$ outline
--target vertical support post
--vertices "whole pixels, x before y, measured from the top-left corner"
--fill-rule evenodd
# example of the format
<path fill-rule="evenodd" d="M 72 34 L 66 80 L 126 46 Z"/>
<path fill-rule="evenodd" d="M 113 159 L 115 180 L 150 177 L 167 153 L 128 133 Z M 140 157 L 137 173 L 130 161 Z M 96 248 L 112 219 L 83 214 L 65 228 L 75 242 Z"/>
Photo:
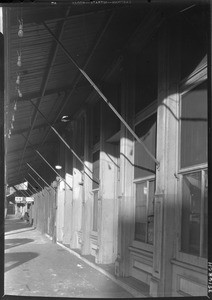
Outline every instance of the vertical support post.
<path fill-rule="evenodd" d="M 90 152 L 91 146 L 91 137 L 90 139 L 91 131 L 91 109 L 87 107 L 86 111 L 85 120 L 85 154 L 84 152 L 85 157 L 84 161 L 86 166 L 87 166 L 86 171 L 89 176 L 84 176 L 84 196 L 82 210 L 82 246 L 81 251 L 83 255 L 87 255 L 90 254 L 90 238 L 91 228 L 92 222 L 91 224 L 92 210 L 92 193 L 91 195 L 92 187 L 92 172 L 88 170 L 92 170 L 91 156 Z"/>
<path fill-rule="evenodd" d="M 101 201 L 99 201 L 101 206 L 98 214 L 99 216 L 98 241 L 99 250 L 97 254 L 97 262 L 103 264 L 107 264 L 114 263 L 117 254 L 116 243 L 116 239 L 118 238 L 117 229 L 118 223 L 118 219 L 116 207 L 117 197 L 116 193 L 117 175 L 117 145 L 113 143 L 108 143 L 107 140 L 114 133 L 114 129 L 117 123 L 113 122 L 115 117 L 114 115 L 104 102 L 101 106 L 101 127 L 100 150 L 101 148 L 100 157 L 100 197 Z M 118 94 L 118 86 L 106 86 L 107 92 L 110 96 L 111 99 L 117 100 Z"/>
<path fill-rule="evenodd" d="M 10 9 L 5 7 L 0 9 L 2 13 L 0 19 L 1 24 L 3 23 L 2 29 L 0 35 L 0 71 L 1 75 L 0 90 L 0 115 L 1 113 L 0 122 L 0 126 L 1 130 L 0 135 L 3 140 L 0 144 L 1 149 L 1 153 L 5 153 L 5 156 L 1 154 L 0 162 L 1 170 L 3 170 L 1 173 L 1 182 L 4 182 L 4 189 L 3 193 L 4 201 L 4 205 L 1 210 L 1 212 L 4 211 L 4 216 L 6 219 L 7 213 L 7 201 L 6 194 L 7 184 L 6 180 L 7 174 L 6 166 L 4 157 L 6 157 L 7 153 L 7 137 L 9 122 L 8 114 L 9 108 L 10 91 L 9 86 L 9 79 L 4 82 L 4 78 L 10 78 L 10 72 L 9 65 L 10 61 L 9 52 L 10 35 L 9 30 L 6 35 L 4 33 L 9 23 L 10 19 L 8 11 Z M 5 220 L 2 217 L 1 220 Z M 5 115 L 4 113 L 5 110 Z"/>
<path fill-rule="evenodd" d="M 121 195 L 119 206 L 119 232 L 120 240 L 118 246 L 118 259 L 116 262 L 116 272 L 121 276 L 125 277 L 129 276 L 130 262 L 130 258 L 129 247 L 132 241 L 133 236 L 134 224 L 133 186 L 133 164 L 134 138 L 129 132 L 123 124 L 121 124 L 120 152 L 120 175 Z M 134 111 L 134 69 L 135 65 L 134 58 L 127 52 L 124 59 L 124 78 L 122 86 L 122 114 L 125 120 L 127 120 L 128 124 L 132 127 L 133 123 Z"/>
<path fill-rule="evenodd" d="M 57 242 L 57 188 L 55 188 L 55 190 L 53 202 L 53 208 L 52 223 L 53 228 L 52 232 L 53 230 L 52 237 L 52 242 L 55 243 Z"/>
<path fill-rule="evenodd" d="M 73 157 L 73 184 L 72 205 L 72 215 L 71 236 L 70 247 L 73 248 L 80 248 L 79 239 L 79 231 L 81 230 L 82 214 L 82 206 L 83 198 L 82 200 L 84 185 L 82 172 L 84 167 L 76 158 L 77 157 Z M 83 155 L 84 145 L 84 124 L 83 120 L 84 116 L 81 114 L 73 124 L 74 128 L 73 133 L 73 145 L 74 149 L 79 155 Z"/>
<path fill-rule="evenodd" d="M 160 30 L 159 35 L 159 48 L 158 55 L 159 59 L 158 76 L 158 102 L 157 125 L 157 157 L 160 162 L 160 168 L 156 170 L 156 187 L 154 219 L 154 237 L 153 260 L 153 273 L 150 282 L 150 295 L 154 297 L 163 297 L 167 295 L 172 295 L 172 269 L 171 260 L 174 256 L 176 240 L 176 212 L 177 190 L 177 180 L 174 174 L 176 173 L 178 157 L 177 148 L 178 150 L 178 110 L 179 96 L 178 92 L 179 74 L 179 67 L 180 63 L 179 56 L 180 51 L 179 46 L 179 35 L 180 27 L 176 19 L 172 21 L 169 19 Z M 173 61 L 173 56 L 176 59 Z"/>

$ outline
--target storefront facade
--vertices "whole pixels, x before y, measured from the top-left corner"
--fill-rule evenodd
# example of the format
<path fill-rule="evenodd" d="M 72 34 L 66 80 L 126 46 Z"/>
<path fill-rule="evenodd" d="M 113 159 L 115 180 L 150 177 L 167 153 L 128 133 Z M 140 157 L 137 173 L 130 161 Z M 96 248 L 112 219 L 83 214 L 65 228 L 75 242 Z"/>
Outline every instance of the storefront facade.
<path fill-rule="evenodd" d="M 104 74 L 100 89 L 115 109 L 115 113 L 99 95 L 92 93 L 65 128 L 63 136 L 77 154 L 78 158 L 61 142 L 60 147 L 60 158 L 64 160 L 64 176 L 70 187 L 57 178 L 51 188 L 34 196 L 35 202 L 33 209 L 35 226 L 51 236 L 56 235 L 57 240 L 84 255 L 92 255 L 97 264 L 114 264 L 114 272 L 117 277 L 130 277 L 147 286 L 151 297 L 170 296 L 207 296 L 207 274 L 208 220 L 207 213 L 208 191 L 208 104 L 209 100 L 208 59 L 209 55 L 206 11 L 205 6 L 199 11 L 199 7 L 165 16 L 152 12 L 148 22 L 142 25 L 129 42 L 110 72 Z M 117 111 L 133 130 L 142 142 L 136 140 L 117 115 Z"/>

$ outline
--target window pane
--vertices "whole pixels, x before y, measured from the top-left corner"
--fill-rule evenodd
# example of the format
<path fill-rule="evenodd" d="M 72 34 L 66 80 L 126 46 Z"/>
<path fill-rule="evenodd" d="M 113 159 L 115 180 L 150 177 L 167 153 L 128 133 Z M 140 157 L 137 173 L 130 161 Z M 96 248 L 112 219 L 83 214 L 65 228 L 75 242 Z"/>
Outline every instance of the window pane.
<path fill-rule="evenodd" d="M 135 131 L 136 133 L 146 146 L 149 151 L 155 156 L 156 154 L 156 126 L 157 116 L 158 115 L 154 114 L 139 124 L 135 127 Z M 135 148 L 134 171 L 134 178 L 138 178 L 147 176 L 155 174 L 155 163 L 153 160 L 147 153 L 144 149 L 142 145 L 136 141 L 135 140 L 135 145 L 134 150 Z"/>
<path fill-rule="evenodd" d="M 139 183 L 137 184 L 136 185 L 136 197 L 135 216 L 135 240 L 138 240 L 144 242 L 146 241 L 146 234 L 147 214 L 147 210 L 146 212 L 147 206 L 147 184 L 145 183 Z"/>
<path fill-rule="evenodd" d="M 148 208 L 148 232 L 147 236 L 148 240 L 147 241 L 148 243 L 153 244 L 154 232 L 154 203 L 155 185 L 155 181 L 150 181 L 149 184 L 149 191 Z"/>
<path fill-rule="evenodd" d="M 94 200 L 93 205 L 93 231 L 97 231 L 98 215 L 98 191 L 96 191 L 94 192 L 94 196 L 93 200 L 94 198 L 93 202 Z"/>
<path fill-rule="evenodd" d="M 207 92 L 206 81 L 186 94 L 182 96 L 181 115 L 181 167 L 186 167 L 198 164 L 207 162 Z"/>
<path fill-rule="evenodd" d="M 208 172 L 205 172 L 205 181 L 204 198 L 204 227 L 203 244 L 203 257 L 207 257 L 208 239 Z"/>
<path fill-rule="evenodd" d="M 150 181 L 149 184 L 149 194 L 148 213 L 149 217 L 151 214 L 151 217 L 154 213 L 153 205 L 154 203 L 155 187 L 155 181 Z"/>
<path fill-rule="evenodd" d="M 93 189 L 99 188 L 99 186 L 97 182 L 97 181 L 99 178 L 99 159 L 100 151 L 96 151 L 93 155 L 93 183 L 92 185 Z"/>
<path fill-rule="evenodd" d="M 203 10 L 201 11 L 200 7 L 196 6 L 191 10 L 186 12 L 187 16 L 186 17 L 182 17 L 181 22 L 182 33 L 181 36 L 181 51 L 182 55 L 181 62 L 181 79 L 182 79 L 188 76 L 201 64 L 203 64 L 205 58 L 206 62 L 206 55 L 208 46 L 206 31 L 207 33 L 207 19 Z"/>
<path fill-rule="evenodd" d="M 183 176 L 183 180 L 182 203 L 182 217 L 181 240 L 181 250 L 184 252 L 199 256 L 200 250 L 200 220 L 201 198 L 201 172 L 197 172 L 189 174 Z"/>

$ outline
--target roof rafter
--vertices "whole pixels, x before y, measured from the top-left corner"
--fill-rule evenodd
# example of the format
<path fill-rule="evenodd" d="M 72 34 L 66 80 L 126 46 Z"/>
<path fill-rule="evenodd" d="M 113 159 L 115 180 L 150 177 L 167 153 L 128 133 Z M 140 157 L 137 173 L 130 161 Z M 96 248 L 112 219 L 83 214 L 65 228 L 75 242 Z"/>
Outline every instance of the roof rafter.
<path fill-rule="evenodd" d="M 38 100 L 37 101 L 36 105 L 39 107 L 43 97 L 44 97 L 47 85 L 52 68 L 53 65 L 56 58 L 57 53 L 59 48 L 59 46 L 57 43 L 53 42 L 52 48 L 50 53 L 50 57 L 46 74 L 45 73 L 44 79 L 42 84 L 41 93 L 41 98 Z M 34 126 L 38 112 L 34 109 L 31 126 L 28 131 L 27 138 L 26 142 L 25 143 L 21 159 L 19 167 L 19 172 L 21 167 L 21 166 L 26 148 L 28 141 L 29 138 Z M 63 34 L 65 23 L 64 19 L 63 21 L 59 23 L 58 28 L 58 39 L 60 40 Z M 69 7 L 66 12 L 66 17 L 68 16 L 70 11 L 70 7 Z"/>
<path fill-rule="evenodd" d="M 83 66 L 83 70 L 85 70 L 94 54 L 95 51 L 107 29 L 114 15 L 115 11 L 113 10 L 103 27 L 100 31 L 98 36 L 94 44 L 86 61 Z M 63 103 L 60 108 L 60 110 L 55 119 L 53 123 L 54 124 L 55 124 L 57 120 L 59 115 L 60 115 L 67 103 L 69 99 L 75 90 L 82 76 L 82 74 L 80 73 L 78 73 L 75 78 L 73 82 L 73 86 L 69 93 L 67 94 L 66 99 L 64 99 Z M 44 142 L 48 135 L 51 130 L 50 127 L 49 129 L 41 144 Z"/>
<path fill-rule="evenodd" d="M 44 95 L 43 97 L 52 95 L 57 94 L 65 93 L 71 90 L 73 88 L 69 85 L 65 85 L 65 86 L 59 88 L 46 90 Z M 39 92 L 31 92 L 33 93 L 29 93 L 22 96 L 24 97 L 18 99 L 18 103 L 20 103 L 32 100 L 37 100 L 42 97 L 41 93 Z M 85 84 L 78 84 L 76 88 L 79 89 L 84 88 L 89 86 L 87 83 Z M 10 103 L 13 104 L 17 97 L 13 97 L 12 99 L 11 97 Z"/>

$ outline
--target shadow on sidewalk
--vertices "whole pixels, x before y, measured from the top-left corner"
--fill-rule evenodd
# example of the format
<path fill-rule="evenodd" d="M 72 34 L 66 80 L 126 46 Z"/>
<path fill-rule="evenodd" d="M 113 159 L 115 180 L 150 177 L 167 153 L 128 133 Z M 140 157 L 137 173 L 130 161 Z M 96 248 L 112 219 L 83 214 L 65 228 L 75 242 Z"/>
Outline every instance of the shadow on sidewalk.
<path fill-rule="evenodd" d="M 5 222 L 5 233 L 15 230 L 26 228 L 32 227 L 30 226 L 32 225 L 28 224 L 22 220 L 18 219 L 6 219 Z"/>
<path fill-rule="evenodd" d="M 16 252 L 12 253 L 6 253 L 5 256 L 5 269 L 4 271 L 6 272 L 30 260 L 35 258 L 35 257 L 39 256 L 39 254 L 35 252 Z"/>
<path fill-rule="evenodd" d="M 18 229 L 14 231 L 6 232 L 5 233 L 5 237 L 7 237 L 7 236 L 16 234 L 26 232 L 32 231 L 36 229 L 37 228 L 32 227 L 30 228 L 26 228 L 26 230 Z"/>
<path fill-rule="evenodd" d="M 33 239 L 23 238 L 17 238 L 15 239 L 6 239 L 5 242 L 5 250 L 15 247 L 20 246 L 18 245 L 23 245 L 34 241 Z"/>

